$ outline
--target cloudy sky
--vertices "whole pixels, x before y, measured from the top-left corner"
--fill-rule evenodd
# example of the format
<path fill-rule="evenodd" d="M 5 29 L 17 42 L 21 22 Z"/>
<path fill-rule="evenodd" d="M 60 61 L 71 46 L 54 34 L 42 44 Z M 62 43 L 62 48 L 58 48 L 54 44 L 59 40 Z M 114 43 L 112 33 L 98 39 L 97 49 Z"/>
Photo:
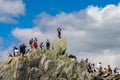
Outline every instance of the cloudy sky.
<path fill-rule="evenodd" d="M 113 66 L 120 66 L 119 62 L 120 52 L 120 1 L 118 0 L 68 0 L 70 1 L 62 0 L 11 0 L 0 0 L 0 30 L 0 60 L 2 61 L 7 59 L 8 54 L 12 53 L 12 49 L 14 45 L 19 45 L 20 43 L 24 43 L 28 44 L 29 39 L 36 37 L 39 39 L 39 42 L 45 41 L 48 37 L 49 38 L 51 42 L 55 39 L 57 38 L 57 33 L 56 29 L 59 25 L 63 30 L 62 31 L 62 37 L 66 38 L 68 46 L 67 47 L 67 51 L 69 54 L 73 54 L 77 56 L 79 60 L 83 58 L 84 60 L 87 56 L 91 62 L 99 63 L 97 62 L 101 61 L 105 65 L 109 64 Z"/>

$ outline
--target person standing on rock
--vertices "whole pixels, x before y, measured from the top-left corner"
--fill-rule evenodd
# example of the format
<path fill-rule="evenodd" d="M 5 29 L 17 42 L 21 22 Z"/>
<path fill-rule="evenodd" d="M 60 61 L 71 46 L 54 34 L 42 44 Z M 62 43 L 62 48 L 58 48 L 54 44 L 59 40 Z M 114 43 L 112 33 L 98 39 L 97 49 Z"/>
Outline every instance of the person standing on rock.
<path fill-rule="evenodd" d="M 62 30 L 59 26 L 57 29 L 59 39 L 60 37 L 61 39 L 61 30 Z"/>
<path fill-rule="evenodd" d="M 49 39 L 47 39 L 46 44 L 46 49 L 49 50 L 50 50 L 50 43 Z"/>
<path fill-rule="evenodd" d="M 33 44 L 35 50 L 36 48 L 37 50 L 38 44 L 37 43 L 37 39 L 36 37 Z"/>
<path fill-rule="evenodd" d="M 20 55 L 21 53 L 23 57 L 26 52 L 26 47 L 28 47 L 24 44 L 23 44 L 21 45 L 20 46 Z"/>
<path fill-rule="evenodd" d="M 30 47 L 33 48 L 33 37 L 29 42 Z"/>
<path fill-rule="evenodd" d="M 112 74 L 112 70 L 110 65 L 109 64 L 107 68 L 108 74 L 108 76 Z"/>
<path fill-rule="evenodd" d="M 19 52 L 17 47 L 15 46 L 14 45 L 13 53 L 14 57 L 18 57 L 17 56 Z"/>
<path fill-rule="evenodd" d="M 41 42 L 40 45 L 40 49 L 43 50 L 44 48 L 44 42 Z"/>
<path fill-rule="evenodd" d="M 100 61 L 98 65 L 97 63 L 97 68 L 99 72 L 99 76 L 101 76 L 103 73 L 102 69 L 102 65 Z"/>

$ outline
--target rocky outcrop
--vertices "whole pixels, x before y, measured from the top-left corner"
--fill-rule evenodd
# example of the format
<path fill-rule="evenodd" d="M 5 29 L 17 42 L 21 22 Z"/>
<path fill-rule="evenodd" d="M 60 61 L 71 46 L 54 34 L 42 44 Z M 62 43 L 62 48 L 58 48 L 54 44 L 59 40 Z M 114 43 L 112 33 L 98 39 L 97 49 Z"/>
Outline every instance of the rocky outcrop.
<path fill-rule="evenodd" d="M 55 39 L 53 42 L 52 47 L 54 51 L 56 51 L 57 56 L 58 55 L 62 55 L 66 53 L 65 52 L 67 48 L 67 43 L 65 38 L 61 38 L 59 39 Z"/>
<path fill-rule="evenodd" d="M 31 51 L 29 55 L 27 56 L 23 56 L 25 57 L 19 56 L 14 58 L 14 57 L 9 58 L 6 62 L 0 63 L 0 80 L 57 80 L 55 79 L 60 80 L 70 80 L 74 78 L 79 80 L 83 78 L 84 74 L 85 72 L 86 74 L 86 69 L 85 67 L 83 68 L 82 66 L 86 66 L 86 64 L 83 60 L 83 62 L 77 62 L 77 60 L 73 58 L 69 58 L 64 55 L 59 55 L 58 57 L 54 57 L 50 55 L 54 52 L 54 50 L 48 51 L 44 51 L 44 52 L 38 49 L 37 50 Z"/>
<path fill-rule="evenodd" d="M 29 55 L 25 56 L 11 57 L 6 61 L 4 62 L 0 62 L 0 80 L 102 80 L 104 79 L 103 77 L 99 77 L 95 74 L 97 73 L 88 73 L 87 70 L 87 63 L 83 60 L 82 59 L 79 63 L 77 60 L 75 56 L 71 55 L 72 56 L 61 55 L 61 54 L 66 48 L 66 40 L 61 38 L 62 39 L 58 39 L 53 42 L 53 50 L 44 50 L 44 51 L 39 49 L 35 49 L 29 52 Z M 115 79 L 117 78 L 113 76 L 110 76 L 109 78 L 110 80 Z M 105 80 L 107 80 L 106 77 Z M 58 55 L 55 54 L 57 53 Z M 119 79 L 119 76 L 118 77 Z"/>

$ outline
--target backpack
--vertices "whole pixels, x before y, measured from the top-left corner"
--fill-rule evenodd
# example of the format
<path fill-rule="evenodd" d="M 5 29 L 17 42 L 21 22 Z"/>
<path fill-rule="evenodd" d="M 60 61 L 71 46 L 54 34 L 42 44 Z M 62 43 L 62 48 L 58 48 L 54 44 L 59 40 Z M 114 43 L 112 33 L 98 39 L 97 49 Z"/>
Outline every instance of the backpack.
<path fill-rule="evenodd" d="M 30 46 L 33 42 L 31 39 L 29 42 Z"/>
<path fill-rule="evenodd" d="M 58 28 L 57 31 L 60 32 L 61 32 L 61 28 Z"/>

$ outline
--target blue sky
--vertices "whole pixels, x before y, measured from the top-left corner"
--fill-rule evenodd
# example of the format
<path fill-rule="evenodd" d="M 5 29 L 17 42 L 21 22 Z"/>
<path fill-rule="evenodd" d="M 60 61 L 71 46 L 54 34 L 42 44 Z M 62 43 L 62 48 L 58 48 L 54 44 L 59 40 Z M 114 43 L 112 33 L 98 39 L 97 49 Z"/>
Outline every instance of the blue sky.
<path fill-rule="evenodd" d="M 29 39 L 32 37 L 38 37 L 39 41 L 45 41 L 48 37 L 52 42 L 56 37 L 57 39 L 57 35 L 56 30 L 57 26 L 61 26 L 64 29 L 62 33 L 62 36 L 66 38 L 68 43 L 68 53 L 69 53 L 76 55 L 80 60 L 82 54 L 82 57 L 91 56 L 95 58 L 98 57 L 96 56 L 101 56 L 105 59 L 101 59 L 103 60 L 107 59 L 111 58 L 111 62 L 116 64 L 119 59 L 120 47 L 120 35 L 119 37 L 120 31 L 120 27 L 119 29 L 120 23 L 119 24 L 120 18 L 120 1 L 118 0 L 68 0 L 70 1 L 62 0 L 34 0 L 36 1 L 30 0 L 0 0 L 0 27 L 1 25 L 0 34 L 0 54 L 5 54 L 2 56 L 0 56 L 0 60 L 4 60 L 12 50 L 12 47 L 21 43 L 25 43 L 27 44 Z M 108 56 L 107 58 L 104 56 Z M 100 61 L 101 57 L 99 59 Z M 112 56 L 109 55 L 111 54 Z M 107 60 L 105 61 L 108 62 Z"/>
<path fill-rule="evenodd" d="M 82 10 L 86 8 L 91 5 L 96 6 L 103 7 L 107 5 L 108 4 L 115 4 L 115 5 L 119 3 L 119 0 L 74 0 L 76 1 L 72 0 L 67 1 L 63 0 L 38 0 L 34 1 L 30 0 L 32 1 L 28 0 L 23 0 L 23 4 L 25 4 L 25 14 L 23 15 L 18 16 L 20 17 L 14 18 L 19 22 L 17 23 L 9 23 L 5 22 L 7 23 L 0 22 L 1 29 L 0 34 L 0 35 L 4 40 L 4 45 L 1 45 L 5 48 L 9 47 L 10 43 L 10 41 L 14 40 L 16 44 L 17 43 L 18 43 L 17 39 L 14 39 L 14 38 L 11 33 L 12 30 L 17 27 L 24 28 L 30 28 L 34 26 L 33 19 L 34 21 L 35 16 L 42 12 L 45 12 L 53 16 L 55 16 L 55 15 L 60 13 L 61 12 L 71 13 L 72 12 L 76 12 L 80 10 Z"/>

